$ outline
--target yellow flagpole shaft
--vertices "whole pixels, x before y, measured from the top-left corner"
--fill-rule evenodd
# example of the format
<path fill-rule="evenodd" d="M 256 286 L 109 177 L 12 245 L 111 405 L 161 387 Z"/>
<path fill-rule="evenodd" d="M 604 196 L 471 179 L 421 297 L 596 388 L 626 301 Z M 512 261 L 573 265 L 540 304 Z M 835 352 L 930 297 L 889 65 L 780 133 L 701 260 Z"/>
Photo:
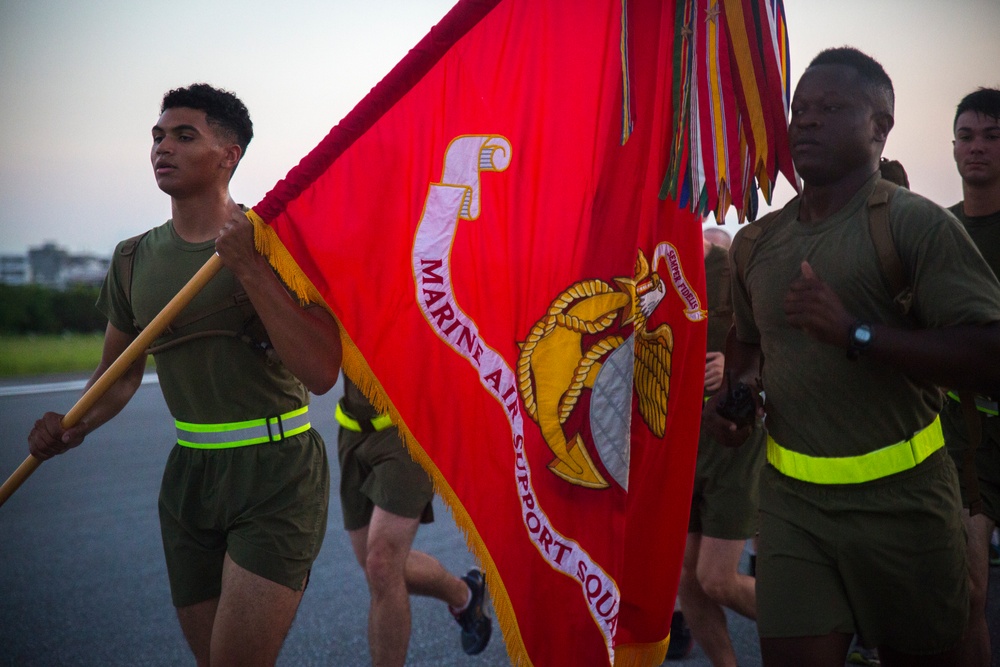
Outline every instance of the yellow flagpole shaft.
<path fill-rule="evenodd" d="M 135 339 L 64 416 L 61 422 L 63 428 L 69 428 L 78 423 L 83 416 L 107 391 L 161 334 L 174 319 L 221 269 L 222 263 L 218 255 L 214 254 Z M 0 507 L 41 464 L 41 460 L 30 454 L 11 476 L 0 487 Z"/>

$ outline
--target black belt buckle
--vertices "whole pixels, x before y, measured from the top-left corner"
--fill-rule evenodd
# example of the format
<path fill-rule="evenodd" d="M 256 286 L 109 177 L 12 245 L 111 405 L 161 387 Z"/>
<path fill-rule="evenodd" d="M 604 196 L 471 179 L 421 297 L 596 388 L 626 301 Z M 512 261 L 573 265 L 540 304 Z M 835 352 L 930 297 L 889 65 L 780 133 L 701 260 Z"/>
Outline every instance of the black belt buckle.
<path fill-rule="evenodd" d="M 283 423 L 281 415 L 275 415 L 266 419 L 266 422 L 269 442 L 279 442 L 285 439 L 285 436 L 283 428 Z M 275 420 L 275 424 L 278 428 L 278 437 L 275 438 L 271 428 L 272 424 L 272 419 Z"/>

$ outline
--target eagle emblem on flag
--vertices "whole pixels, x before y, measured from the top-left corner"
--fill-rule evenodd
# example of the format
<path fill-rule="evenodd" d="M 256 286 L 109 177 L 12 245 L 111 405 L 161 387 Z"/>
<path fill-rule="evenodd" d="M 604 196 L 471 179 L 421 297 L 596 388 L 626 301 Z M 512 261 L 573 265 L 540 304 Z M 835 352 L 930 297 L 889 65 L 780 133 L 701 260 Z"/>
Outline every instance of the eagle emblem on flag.
<path fill-rule="evenodd" d="M 610 484 L 593 460 L 587 445 L 588 438 L 608 476 L 627 491 L 632 397 L 633 386 L 638 398 L 639 412 L 648 428 L 658 437 L 665 435 L 673 342 L 672 328 L 666 323 L 649 330 L 646 323 L 666 295 L 665 283 L 640 249 L 637 256 L 634 278 L 614 278 L 615 286 L 598 279 L 578 281 L 553 300 L 546 314 L 534 324 L 526 339 L 519 344 L 518 374 L 519 392 L 528 415 L 537 423 L 554 457 L 548 469 L 570 483 L 593 489 L 609 488 Z M 660 259 L 660 247 L 654 257 Z"/>

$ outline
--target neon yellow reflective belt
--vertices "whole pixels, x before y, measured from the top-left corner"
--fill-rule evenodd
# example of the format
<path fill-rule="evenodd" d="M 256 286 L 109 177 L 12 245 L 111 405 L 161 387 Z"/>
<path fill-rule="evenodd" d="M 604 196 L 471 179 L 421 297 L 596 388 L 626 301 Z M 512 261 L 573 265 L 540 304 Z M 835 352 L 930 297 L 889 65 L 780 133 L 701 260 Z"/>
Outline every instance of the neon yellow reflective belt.
<path fill-rule="evenodd" d="M 852 484 L 870 481 L 913 468 L 944 445 L 944 441 L 939 416 L 932 423 L 908 440 L 893 444 L 863 455 L 847 457 L 815 457 L 786 449 L 777 444 L 769 435 L 767 439 L 767 461 L 784 475 L 803 481 L 820 484 Z"/>
<path fill-rule="evenodd" d="M 975 395 L 975 401 L 977 410 L 990 416 L 997 416 L 1000 411 L 998 408 L 998 402 L 978 395 Z M 949 391 L 947 394 L 950 399 L 960 403 L 960 397 L 956 393 Z"/>
<path fill-rule="evenodd" d="M 175 421 L 178 444 L 187 447 L 202 449 L 217 449 L 232 448 L 271 442 L 276 442 L 311 429 L 311 424 L 308 418 L 308 405 L 278 416 L 231 423 L 201 424 Z"/>
<path fill-rule="evenodd" d="M 342 409 L 340 402 L 338 402 L 336 407 L 335 416 L 337 422 L 342 427 L 355 432 L 373 432 L 385 430 L 393 425 L 389 414 L 381 414 L 367 422 L 363 423 L 350 416 L 347 412 Z"/>

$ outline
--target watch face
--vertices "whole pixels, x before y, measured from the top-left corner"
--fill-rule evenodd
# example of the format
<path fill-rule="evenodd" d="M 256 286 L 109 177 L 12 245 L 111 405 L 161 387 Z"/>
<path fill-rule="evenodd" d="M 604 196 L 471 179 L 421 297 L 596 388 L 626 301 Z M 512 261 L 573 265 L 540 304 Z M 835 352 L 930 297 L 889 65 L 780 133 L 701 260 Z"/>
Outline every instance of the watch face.
<path fill-rule="evenodd" d="M 856 343 L 861 346 L 867 345 L 872 340 L 872 332 L 869 326 L 861 324 L 854 329 L 853 336 Z"/>

